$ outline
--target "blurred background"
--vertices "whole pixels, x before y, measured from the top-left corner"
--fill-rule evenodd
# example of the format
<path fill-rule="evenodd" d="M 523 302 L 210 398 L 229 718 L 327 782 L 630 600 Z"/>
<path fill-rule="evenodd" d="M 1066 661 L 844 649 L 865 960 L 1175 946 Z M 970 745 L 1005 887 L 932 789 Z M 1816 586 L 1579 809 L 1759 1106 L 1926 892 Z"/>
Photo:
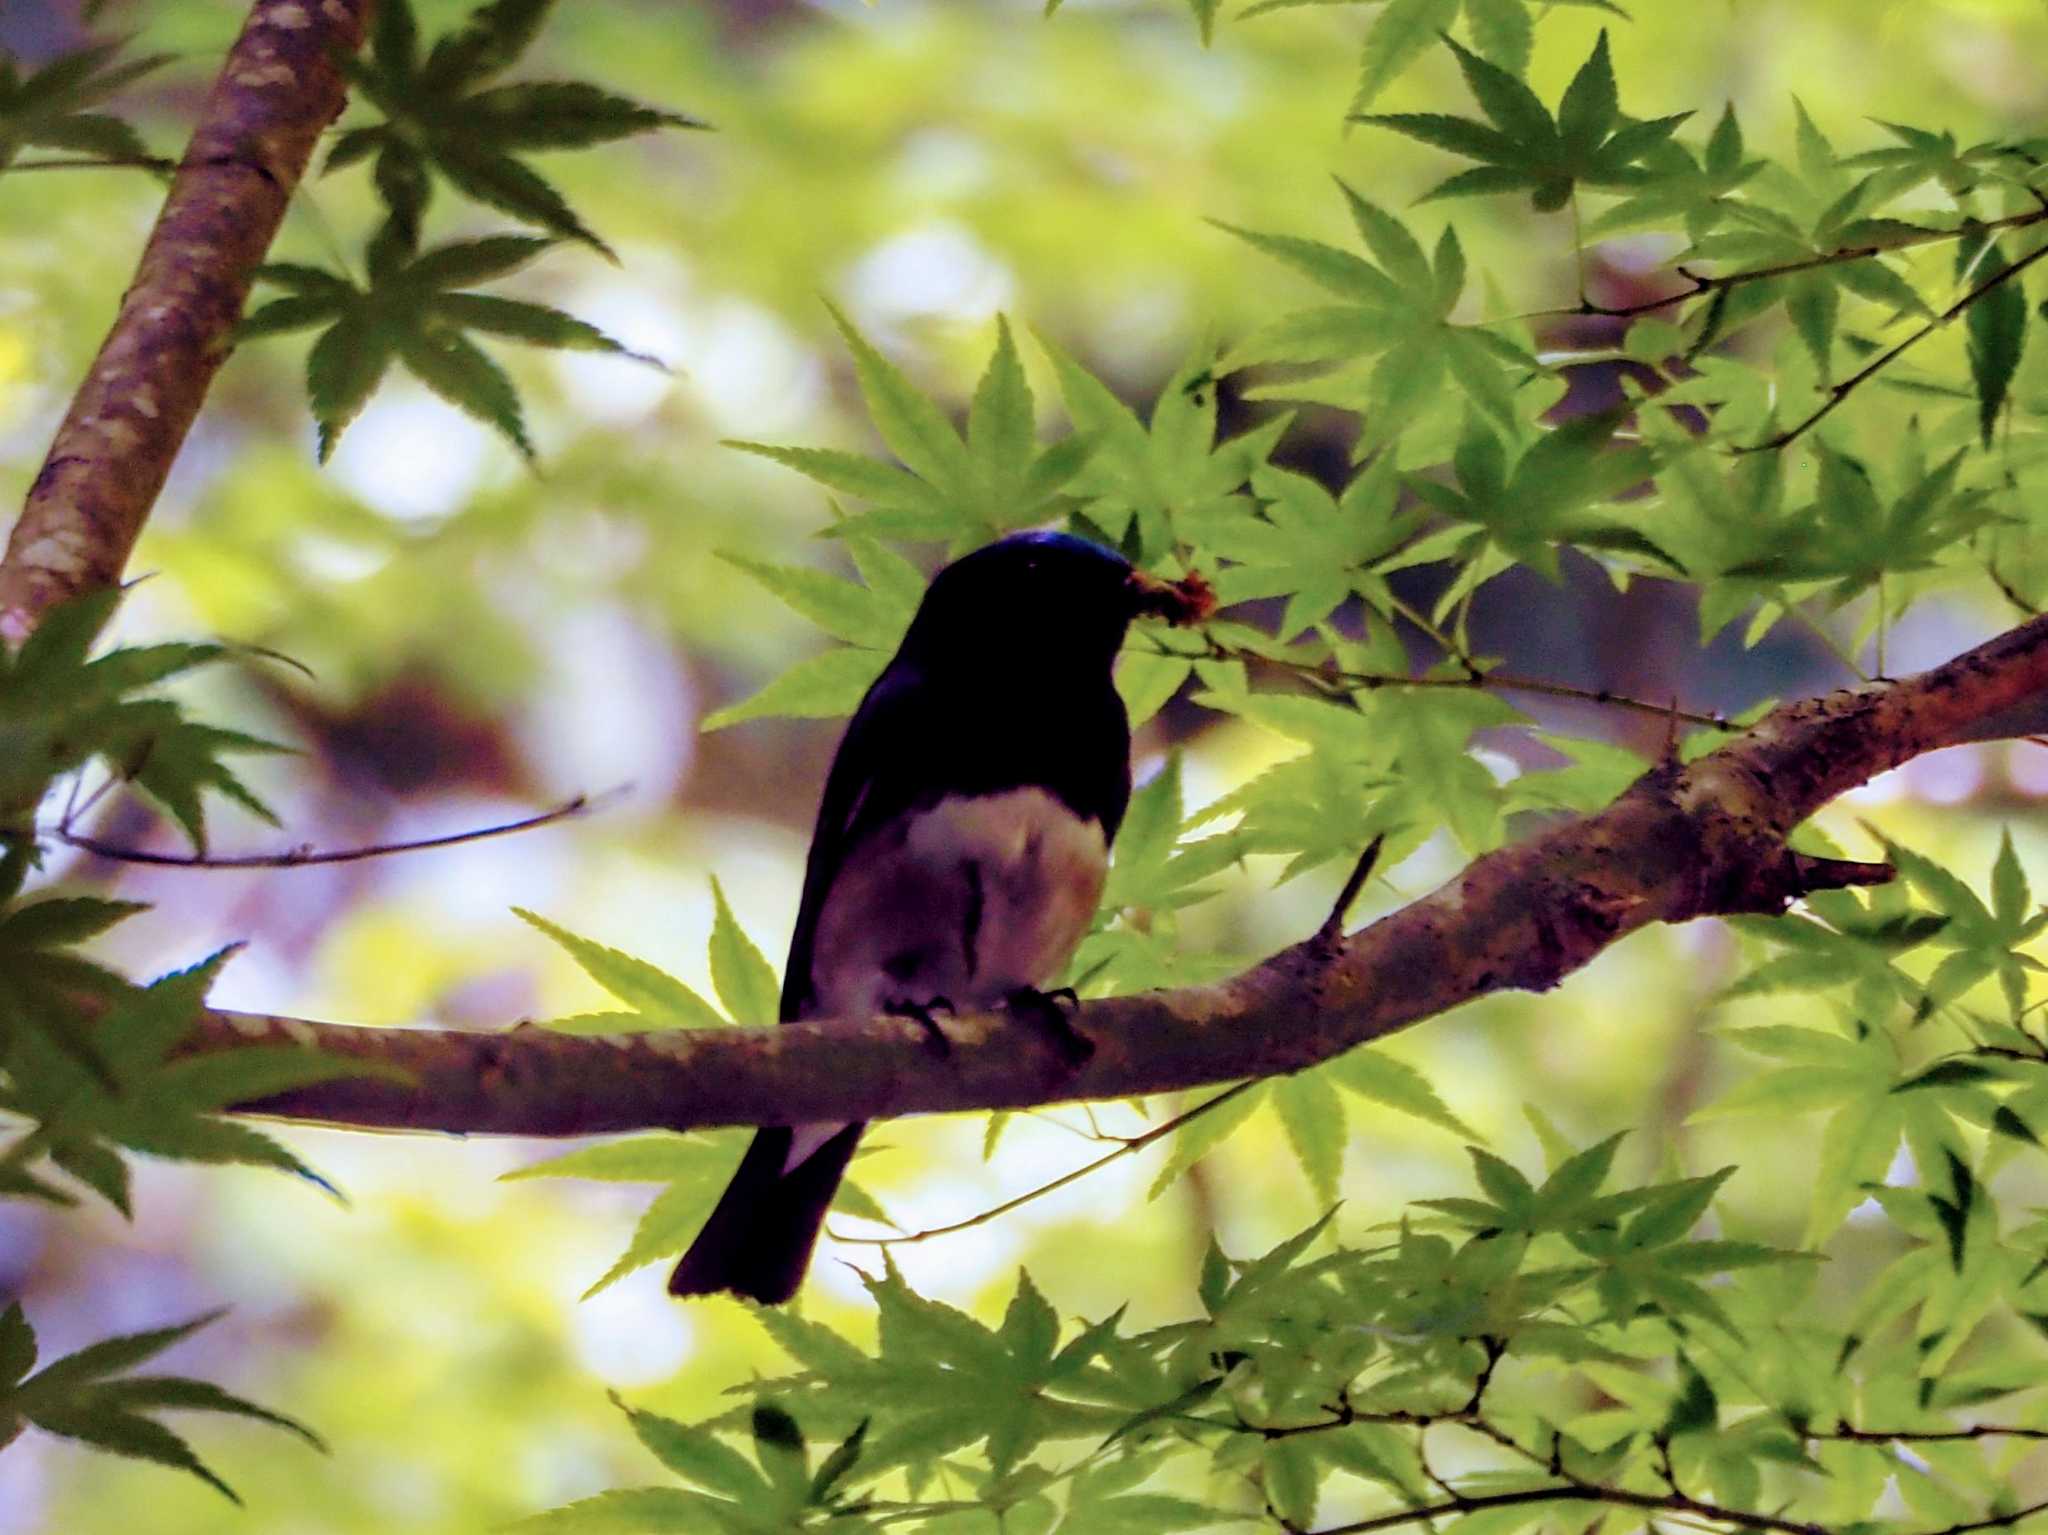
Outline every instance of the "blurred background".
<path fill-rule="evenodd" d="M 1210 47 L 1175 3 L 993 3 L 599 0 L 560 8 L 524 73 L 586 78 L 715 124 L 546 162 L 621 265 L 562 248 L 502 289 L 560 306 L 668 365 L 498 350 L 524 391 L 542 459 L 533 473 L 484 428 L 394 377 L 319 470 L 293 341 L 248 347 L 226 365 L 138 553 L 121 636 L 214 635 L 287 654 L 313 674 L 258 663 L 205 682 L 207 717 L 295 745 L 250 769 L 287 829 L 220 814 L 219 851 L 361 844 L 464 830 L 623 785 L 599 814 L 519 837 L 375 862 L 278 872 L 146 872 L 59 850 L 51 878 L 158 904 L 118 934 L 117 958 L 152 974 L 244 940 L 214 995 L 221 1005 L 359 1022 L 489 1028 L 601 1006 L 599 992 L 509 912 L 518 904 L 705 986 L 714 873 L 747 931 L 778 961 L 793 920 L 809 823 L 838 724 L 771 720 L 700 735 L 697 723 L 821 643 L 717 552 L 839 567 L 823 491 L 720 440 L 872 447 L 828 298 L 939 398 L 963 407 L 1002 313 L 1073 351 L 1141 409 L 1190 351 L 1300 302 L 1304 289 L 1205 220 L 1348 242 L 1331 172 L 1400 207 L 1442 174 L 1440 156 L 1343 122 L 1370 7 L 1319 7 L 1221 23 Z M 658 1265 L 579 1300 L 623 1248 L 649 1189 L 502 1176 L 558 1148 L 523 1143 L 286 1130 L 348 1202 L 261 1171 L 141 1167 L 135 1220 L 0 1205 L 0 1293 L 22 1297 L 47 1353 L 228 1304 L 232 1313 L 165 1361 L 307 1418 L 334 1443 L 330 1459 L 232 1422 L 191 1424 L 197 1447 L 249 1500 L 241 1528 L 293 1532 L 472 1531 L 655 1471 L 604 1399 L 609 1387 L 685 1419 L 719 1410 L 721 1388 L 781 1359 L 736 1305 L 671 1303 Z M 1583 1142 L 1630 1125 L 1629 1170 L 1745 1162 L 1725 1197 L 1747 1232 L 1798 1242 L 1811 1123 L 1684 1121 L 1743 1067 L 1709 1037 L 1736 949 L 1712 923 L 1636 936 L 1551 997 L 1491 1000 L 1393 1041 L 1504 1154 L 1534 1165 L 1526 1102 Z M 1608 23 L 1627 111 L 1740 108 L 1753 148 L 1789 144 L 1795 93 L 1845 150 L 1876 141 L 1873 116 L 1982 135 L 2037 126 L 2048 103 L 2048 9 L 2031 0 L 1710 0 L 1546 19 L 1531 75 L 1550 99 Z M 1204 1243 L 1247 1252 L 1313 1218 L 1317 1205 L 1275 1123 L 1259 1119 L 1149 1204 L 1157 1156 L 1129 1159 L 1006 1220 L 895 1252 L 918 1288 L 973 1308 L 1006 1294 L 1021 1262 L 1063 1311 L 1163 1322 L 1188 1308 Z M 117 302 L 159 197 L 140 173 L 98 169 L 0 180 L 0 505 L 17 505 Z M 1587 564 L 1556 594 L 1504 580 L 1488 588 L 1474 634 L 1517 673 L 1730 711 L 1847 680 L 1824 644 L 1786 629 L 1749 652 L 1731 635 L 1702 650 L 1689 593 L 1649 580 L 1621 592 Z M 2038 887 L 2048 880 L 2048 750 L 2006 745 L 1939 754 L 1852 797 L 1830 823 L 1859 848 L 1858 816 L 1980 872 L 2009 825 Z M 888 1125 L 857 1173 L 907 1229 L 959 1219 L 1100 1153 L 1085 1114 L 1057 1110 L 1015 1123 L 987 1163 L 978 1118 Z M 29 1435 L 0 1456 L 0 1533 L 219 1530 L 236 1518 L 199 1483 Z M 177 58 L 124 99 L 154 150 L 174 155 L 243 10 L 231 0 L 106 5 L 94 26 Z M 1413 1198 L 1464 1191 L 1469 1165 L 1455 1138 L 1403 1119 L 1354 1113 L 1341 1223 L 1354 1237 Z M 1504 311 L 1571 300 L 1569 225 L 1499 197 L 1456 206 L 1466 249 Z M 1335 873 L 1281 885 L 1256 861 L 1182 924 L 1190 954 L 1257 957 L 1320 920 Z M 1293 749 L 1176 703 L 1145 730 L 1139 775 L 1181 746 L 1191 808 Z M 373 212 L 361 172 L 309 182 L 277 249 L 281 259 L 353 264 Z M 1891 645 L 1894 670 L 1935 661 L 2012 618 L 1962 594 L 1923 605 Z M 0 0 L 0 46 L 34 65 L 88 36 L 67 0 Z M 873 1247 L 827 1246 L 805 1304 L 859 1335 Z M 1609 304 L 1652 294 L 1669 246 L 1624 239 L 1597 252 L 1591 280 Z M 1654 748 L 1662 723 L 1586 706 L 1527 705 L 1549 727 Z M 1361 912 L 1422 894 L 1467 856 L 1443 838 L 1376 882 Z M 1282 445 L 1282 462 L 1341 475 L 1349 424 L 1311 410 Z M 1385 111 L 1463 100 L 1449 59 L 1429 59 L 1381 100 Z M 138 848 L 176 845 L 145 807 L 104 805 L 96 834 Z M 488 233 L 503 222 L 444 196 L 429 239 Z M 1613 339 L 1581 321 L 1540 338 L 1563 351 Z M 1027 340 L 1027 362 L 1050 426 L 1057 391 Z M 1529 747 L 1511 733 L 1488 761 L 1510 774 Z M 1225 394 L 1227 431 L 1269 411 Z M 417 0 L 430 34 L 466 7 Z M 1744 1005 L 1784 1019 L 1808 1004 L 1794 997 Z M 1834 1266 L 1853 1285 L 1855 1230 Z"/>

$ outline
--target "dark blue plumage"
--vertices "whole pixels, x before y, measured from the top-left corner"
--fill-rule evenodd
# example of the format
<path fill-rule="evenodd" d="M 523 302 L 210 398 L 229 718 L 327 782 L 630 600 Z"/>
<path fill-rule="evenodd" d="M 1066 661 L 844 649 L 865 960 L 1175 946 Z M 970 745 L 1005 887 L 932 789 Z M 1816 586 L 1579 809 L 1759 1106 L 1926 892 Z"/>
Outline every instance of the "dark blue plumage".
<path fill-rule="evenodd" d="M 1111 673 L 1129 621 L 1145 612 L 1182 620 L 1202 613 L 1205 592 L 1156 582 L 1107 549 L 1063 534 L 1015 534 L 953 562 L 935 577 L 895 656 L 855 711 L 827 778 L 786 970 L 781 1009 L 783 1020 L 925 1010 L 940 1000 L 962 1010 L 996 1005 L 1054 980 L 1088 926 L 1130 790 L 1128 722 Z M 770 1303 L 789 1299 L 802 1280 L 821 1222 L 863 1126 L 767 1128 L 758 1133 L 719 1204 L 671 1277 L 670 1292 L 685 1295 L 727 1290 Z"/>

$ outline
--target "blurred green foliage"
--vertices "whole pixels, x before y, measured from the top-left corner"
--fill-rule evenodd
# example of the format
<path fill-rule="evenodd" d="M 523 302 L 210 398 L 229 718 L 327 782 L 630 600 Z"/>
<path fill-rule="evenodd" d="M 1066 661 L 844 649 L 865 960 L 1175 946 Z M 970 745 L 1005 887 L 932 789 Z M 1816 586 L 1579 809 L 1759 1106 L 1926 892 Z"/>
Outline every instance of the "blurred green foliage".
<path fill-rule="evenodd" d="M 117 634 L 209 633 L 305 662 L 187 681 L 217 646 L 134 646 L 66 664 L 114 681 L 46 771 L 94 752 L 197 836 L 201 788 L 276 810 L 296 843 L 381 841 L 632 778 L 628 808 L 531 839 L 334 872 L 136 875 L 62 848 L 0 931 L 26 930 L 5 991 L 155 972 L 246 937 L 217 1001 L 353 1019 L 612 1028 L 765 1023 L 832 725 L 886 658 L 934 560 L 1002 529 L 1062 516 L 1155 567 L 1205 570 L 1233 609 L 1201 634 L 1139 633 L 1119 678 L 1141 734 L 1141 785 L 1075 984 L 1101 992 L 1215 978 L 1315 925 L 1347 860 L 1384 833 L 1383 908 L 1545 815 L 1602 804 L 1675 736 L 1692 753 L 1767 699 L 1937 659 L 2048 599 L 2041 526 L 2048 359 L 2039 331 L 2047 13 L 2026 0 L 1795 0 L 1693 9 L 1443 0 L 1329 6 L 704 4 L 495 4 L 388 5 L 353 106 L 273 255 L 279 265 L 145 538 Z M 136 1091 L 212 964 L 129 995 L 138 1028 L 0 1038 L 25 1130 L 0 1169 L 17 1193 L 92 1187 L 135 1217 L 0 1208 L 0 1285 L 61 1349 L 122 1332 L 179 1349 L 180 1373 L 0 1414 L 175 1463 L 128 1409 L 283 1402 L 332 1444 L 324 1459 L 207 1422 L 203 1448 L 268 1529 L 924 1528 L 1150 1530 L 1236 1519 L 1312 1530 L 1419 1507 L 1486 1535 L 1568 1519 L 1631 1527 L 1731 1508 L 1833 1528 L 1962 1531 L 2041 1503 L 2044 1055 L 2038 1031 L 2039 747 L 1932 758 L 1807 833 L 1896 863 L 1894 887 L 1814 898 L 1792 917 L 1641 934 L 1551 996 L 1497 998 L 1306 1074 L 1186 1102 L 887 1126 L 834 1219 L 850 1238 L 951 1225 L 1169 1126 L 1061 1192 L 931 1241 L 830 1247 L 796 1316 L 669 1303 L 646 1265 L 684 1245 L 738 1144 L 727 1134 L 538 1150 L 234 1127 L 196 1112 L 321 1064 L 237 1061 L 164 1101 Z M 0 494 L 17 499 L 119 296 L 157 189 L 135 168 L 26 172 L 38 154 L 173 158 L 236 8 L 158 0 L 106 8 L 149 73 L 94 53 L 67 10 L 4 21 L 0 177 Z M 219 1529 L 215 1491 L 25 1433 L 0 1458 L 0 1530 Z M 122 1151 L 280 1165 L 341 1186 L 169 1168 Z M 117 840 L 159 835 L 119 792 L 95 822 Z M 229 773 L 218 757 L 275 737 L 306 754 Z M 226 1299 L 231 1318 L 189 1340 L 150 1330 Z M 192 752 L 124 751 L 135 710 Z M 28 1372 L 35 1339 L 9 1313 L 0 1374 Z M 471 332 L 542 345 L 495 363 Z M 215 844 L 270 845 L 238 816 Z"/>

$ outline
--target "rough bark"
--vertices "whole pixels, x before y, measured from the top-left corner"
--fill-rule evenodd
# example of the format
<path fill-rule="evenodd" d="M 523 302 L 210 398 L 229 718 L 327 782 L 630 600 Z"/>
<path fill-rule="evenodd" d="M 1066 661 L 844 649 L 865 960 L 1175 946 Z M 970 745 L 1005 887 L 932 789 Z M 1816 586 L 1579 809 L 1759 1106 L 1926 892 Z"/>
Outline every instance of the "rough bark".
<path fill-rule="evenodd" d="M 335 1081 L 244 1106 L 250 1112 L 347 1125 L 534 1135 L 864 1119 L 1146 1094 L 1300 1069 L 1496 990 L 1548 988 L 1638 927 L 1716 914 L 1778 911 L 1806 891 L 1886 880 L 1885 865 L 1815 859 L 1787 849 L 1786 834 L 1837 795 L 1917 755 L 1966 738 L 1978 724 L 2048 690 L 2048 617 L 2017 628 L 1927 673 L 1783 706 L 1721 749 L 1689 765 L 1654 768 L 1604 811 L 1559 822 L 1529 841 L 1482 857 L 1439 890 L 1347 937 L 1321 933 L 1220 984 L 1085 1003 L 1074 1022 L 1096 1049 L 1078 1069 L 1031 1023 L 997 1015 L 944 1020 L 951 1051 L 935 1055 L 918 1023 L 894 1019 L 824 1021 L 771 1028 L 587 1037 L 522 1027 L 495 1034 L 357 1027 L 233 1013 L 211 1013 L 185 1048 L 194 1054 L 257 1042 L 298 1042 L 408 1074 Z"/>
<path fill-rule="evenodd" d="M 58 431 L 0 561 L 0 643 L 19 643 L 47 607 L 116 582 L 220 363 L 230 350 L 253 273 L 261 263 L 321 132 L 341 110 L 346 94 L 338 60 L 359 46 L 373 0 L 258 0 L 217 78 L 121 309 Z"/>

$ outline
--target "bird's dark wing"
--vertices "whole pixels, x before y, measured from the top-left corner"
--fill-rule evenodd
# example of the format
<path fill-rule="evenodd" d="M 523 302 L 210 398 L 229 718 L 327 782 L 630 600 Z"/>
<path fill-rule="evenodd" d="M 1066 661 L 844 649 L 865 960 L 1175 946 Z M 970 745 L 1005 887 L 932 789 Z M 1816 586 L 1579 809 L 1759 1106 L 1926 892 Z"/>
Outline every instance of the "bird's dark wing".
<path fill-rule="evenodd" d="M 780 1014 L 783 1022 L 799 1018 L 811 1000 L 813 947 L 820 910 L 852 844 L 882 816 L 900 812 L 908 773 L 907 755 L 915 752 L 926 709 L 921 676 L 898 661 L 891 664 L 863 698 L 841 740 L 828 774 L 808 855 L 798 915 L 785 968 Z"/>

